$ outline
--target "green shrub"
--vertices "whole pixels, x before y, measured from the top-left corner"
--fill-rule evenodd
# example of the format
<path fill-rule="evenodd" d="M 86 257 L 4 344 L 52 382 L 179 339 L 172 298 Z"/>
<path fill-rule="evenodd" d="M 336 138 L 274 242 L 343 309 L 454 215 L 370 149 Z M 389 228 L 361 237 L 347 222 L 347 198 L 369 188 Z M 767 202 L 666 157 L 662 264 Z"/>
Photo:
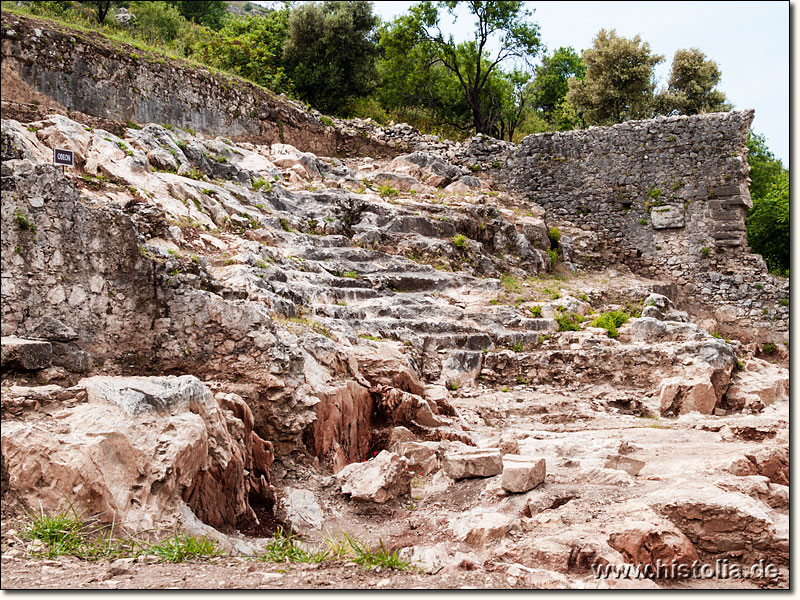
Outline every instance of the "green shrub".
<path fill-rule="evenodd" d="M 453 241 L 456 247 L 460 248 L 464 248 L 467 244 L 467 236 L 459 233 L 453 237 Z"/>
<path fill-rule="evenodd" d="M 330 117 L 323 115 L 320 117 L 320 121 L 326 126 L 331 127 L 334 125 L 334 122 Z"/>
<path fill-rule="evenodd" d="M 601 314 L 592 321 L 591 325 L 594 327 L 598 327 L 606 329 L 609 337 L 616 338 L 618 335 L 617 329 L 626 323 L 629 318 L 629 315 L 621 311 L 616 310 Z"/>
<path fill-rule="evenodd" d="M 504 289 L 508 292 L 517 293 L 521 293 L 521 285 L 519 280 L 511 274 L 506 274 L 501 277 L 501 284 Z"/>
<path fill-rule="evenodd" d="M 398 196 L 399 194 L 398 190 L 392 187 L 388 185 L 381 186 L 378 190 L 378 192 L 381 197 L 385 197 L 392 198 Z"/>
<path fill-rule="evenodd" d="M 700 252 L 703 257 L 709 257 L 711 252 L 710 248 L 706 246 L 706 247 L 701 248 Z"/>
<path fill-rule="evenodd" d="M 541 306 L 537 305 L 535 306 L 529 307 L 529 310 L 534 318 L 541 318 L 542 316 L 542 310 Z"/>
<path fill-rule="evenodd" d="M 555 319 L 558 324 L 558 331 L 575 331 L 580 330 L 580 322 L 583 320 L 580 316 L 574 313 L 567 314 L 556 315 Z"/>
<path fill-rule="evenodd" d="M 554 268 L 556 266 L 558 259 L 558 251 L 556 248 L 552 248 L 547 250 L 548 256 L 550 257 L 551 261 L 551 268 Z"/>
<path fill-rule="evenodd" d="M 18 228 L 23 231 L 36 231 L 36 226 L 32 224 L 27 214 L 20 209 L 15 207 L 13 214 L 14 219 L 17 224 Z"/>
<path fill-rule="evenodd" d="M 763 345 L 762 349 L 764 354 L 771 355 L 775 354 L 777 352 L 777 348 L 775 344 L 771 342 L 768 342 Z"/>
<path fill-rule="evenodd" d="M 663 190 L 660 188 L 652 188 L 648 193 L 649 197 L 655 200 L 656 200 L 663 194 Z"/>
<path fill-rule="evenodd" d="M 555 226 L 548 228 L 548 234 L 550 242 L 551 248 L 558 248 L 560 243 L 561 235 L 559 228 Z"/>

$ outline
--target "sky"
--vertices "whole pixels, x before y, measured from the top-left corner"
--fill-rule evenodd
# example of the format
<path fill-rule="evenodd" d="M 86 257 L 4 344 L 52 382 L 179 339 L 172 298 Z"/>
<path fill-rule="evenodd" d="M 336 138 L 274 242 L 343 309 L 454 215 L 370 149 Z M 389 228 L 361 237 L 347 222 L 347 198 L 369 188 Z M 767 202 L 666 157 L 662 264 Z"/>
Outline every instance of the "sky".
<path fill-rule="evenodd" d="M 630 38 L 638 34 L 642 40 L 649 43 L 652 51 L 665 56 L 665 60 L 655 68 L 659 85 L 666 85 L 675 51 L 682 48 L 697 47 L 719 66 L 722 76 L 718 89 L 725 93 L 736 110 L 755 109 L 753 129 L 766 137 L 768 148 L 789 167 L 789 1 L 726 2 L 674 1 L 607 2 L 550 0 L 525 3 L 534 10 L 533 21 L 539 24 L 542 41 L 550 52 L 561 46 L 571 46 L 579 52 L 591 46 L 593 38 L 601 28 L 616 29 L 618 35 Z M 382 19 L 389 20 L 405 12 L 415 1 L 379 1 L 374 3 L 375 11 Z M 453 25 L 448 14 L 446 31 L 460 41 L 470 38 L 475 26 L 466 11 Z"/>

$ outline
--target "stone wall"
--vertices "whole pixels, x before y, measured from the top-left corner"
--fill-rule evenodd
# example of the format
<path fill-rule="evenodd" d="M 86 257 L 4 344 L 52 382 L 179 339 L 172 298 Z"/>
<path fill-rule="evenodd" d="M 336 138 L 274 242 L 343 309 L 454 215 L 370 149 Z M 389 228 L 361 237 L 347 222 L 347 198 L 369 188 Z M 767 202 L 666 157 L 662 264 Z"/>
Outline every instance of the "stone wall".
<path fill-rule="evenodd" d="M 29 91 L 16 86 L 3 86 L 3 101 L 29 104 L 31 97 L 42 94 L 68 109 L 99 118 L 142 123 L 166 123 L 206 134 L 263 143 L 289 143 L 303 150 L 329 156 L 341 156 L 355 153 L 372 156 L 394 155 L 397 144 L 361 136 L 355 131 L 337 129 L 322 122 L 319 113 L 310 113 L 301 105 L 243 80 L 182 61 L 172 59 L 99 36 L 45 21 L 3 12 L 2 17 L 2 56 L 4 77 L 19 77 Z"/>
<path fill-rule="evenodd" d="M 527 136 L 517 148 L 506 149 L 500 176 L 512 187 L 546 209 L 549 222 L 573 223 L 653 266 L 652 273 L 674 279 L 685 293 L 713 305 L 726 305 L 719 313 L 722 321 L 756 322 L 773 332 L 788 333 L 788 282 L 770 276 L 760 256 L 751 254 L 746 241 L 745 215 L 752 204 L 749 194 L 746 136 L 754 111 L 746 111 L 632 121 L 612 126 Z"/>

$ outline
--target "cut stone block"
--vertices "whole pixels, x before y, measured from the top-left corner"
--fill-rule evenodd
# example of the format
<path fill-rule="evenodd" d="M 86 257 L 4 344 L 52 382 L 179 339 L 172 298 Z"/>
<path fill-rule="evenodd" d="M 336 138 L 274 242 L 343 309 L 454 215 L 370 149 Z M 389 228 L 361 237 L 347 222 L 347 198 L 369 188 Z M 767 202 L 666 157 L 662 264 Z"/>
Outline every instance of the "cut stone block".
<path fill-rule="evenodd" d="M 442 465 L 447 475 L 454 480 L 476 477 L 488 477 L 500 474 L 504 468 L 501 454 L 499 450 L 487 450 L 477 449 L 445 454 Z"/>
<path fill-rule="evenodd" d="M 544 482 L 546 474 L 546 464 L 544 459 L 537 459 L 536 457 L 507 454 L 503 458 L 503 469 L 501 486 L 507 491 L 517 493 L 529 491 Z"/>

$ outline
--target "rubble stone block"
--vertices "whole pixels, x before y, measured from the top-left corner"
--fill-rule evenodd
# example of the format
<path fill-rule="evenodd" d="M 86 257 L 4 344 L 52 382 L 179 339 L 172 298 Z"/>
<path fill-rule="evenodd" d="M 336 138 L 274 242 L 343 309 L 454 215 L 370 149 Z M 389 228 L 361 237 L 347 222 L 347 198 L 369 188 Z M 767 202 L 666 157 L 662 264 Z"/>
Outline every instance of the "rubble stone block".
<path fill-rule="evenodd" d="M 52 354 L 52 346 L 49 342 L 32 340 L 8 336 L 1 339 L 0 344 L 2 352 L 0 361 L 3 369 L 14 368 L 25 370 L 36 370 L 44 368 L 51 364 Z"/>
<path fill-rule="evenodd" d="M 539 459 L 529 456 L 507 454 L 503 456 L 503 469 L 501 486 L 507 491 L 517 493 L 529 491 L 544 482 L 546 474 L 546 464 L 544 459 Z"/>

